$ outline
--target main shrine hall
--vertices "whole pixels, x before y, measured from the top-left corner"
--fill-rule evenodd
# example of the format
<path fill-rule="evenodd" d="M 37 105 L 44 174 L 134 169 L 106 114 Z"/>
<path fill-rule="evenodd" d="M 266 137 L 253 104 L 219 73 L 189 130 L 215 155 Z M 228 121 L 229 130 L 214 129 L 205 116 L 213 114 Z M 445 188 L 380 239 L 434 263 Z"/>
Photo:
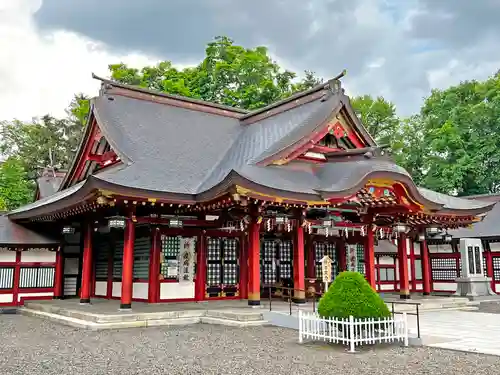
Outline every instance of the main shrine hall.
<path fill-rule="evenodd" d="M 434 291 L 427 239 L 439 232 L 446 238 L 448 230 L 466 227 L 481 220 L 494 206 L 495 202 L 456 198 L 418 187 L 406 170 L 396 165 L 382 145 L 378 145 L 359 120 L 342 88 L 339 77 L 261 109 L 249 111 L 126 85 L 97 77 L 102 83 L 99 95 L 91 100 L 90 114 L 81 143 L 71 166 L 66 173 L 49 175 L 39 188 L 36 201 L 6 214 L 0 221 L 0 305 L 18 305 L 29 299 L 67 298 L 73 296 L 88 304 L 92 298 L 117 299 L 121 309 L 130 309 L 134 301 L 153 303 L 229 299 L 246 299 L 249 305 L 257 305 L 269 294 L 289 294 L 297 304 L 304 302 L 311 287 L 321 293 L 322 268 L 320 261 L 326 254 L 333 260 L 332 277 L 345 269 L 362 272 L 372 287 L 379 291 L 398 291 L 403 299 L 410 298 L 411 290 L 429 294 Z M 415 269 L 415 245 L 418 249 L 419 266 Z"/>

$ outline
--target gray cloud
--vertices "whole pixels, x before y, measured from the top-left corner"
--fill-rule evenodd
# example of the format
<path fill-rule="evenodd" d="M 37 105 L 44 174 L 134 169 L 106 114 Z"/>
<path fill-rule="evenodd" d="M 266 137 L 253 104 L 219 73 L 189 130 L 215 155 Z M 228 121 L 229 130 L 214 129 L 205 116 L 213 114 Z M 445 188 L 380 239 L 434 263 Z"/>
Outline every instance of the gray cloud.
<path fill-rule="evenodd" d="M 406 114 L 418 110 L 422 97 L 428 94 L 433 83 L 429 78 L 432 72 L 446 70 L 449 60 L 457 60 L 462 73 L 469 64 L 475 64 L 475 74 L 483 78 L 490 74 L 491 62 L 500 61 L 500 52 L 496 46 L 485 42 L 484 36 L 500 38 L 500 24 L 494 20 L 499 14 L 498 0 L 467 1 L 401 0 L 175 0 L 75 0 L 71 1 L 45 0 L 35 19 L 40 30 L 63 29 L 74 31 L 105 43 L 115 50 L 138 50 L 180 63 L 191 63 L 202 58 L 206 42 L 218 35 L 228 35 L 239 44 L 246 46 L 267 45 L 280 61 L 298 71 L 310 68 L 327 79 L 345 68 L 349 70 L 346 85 L 351 94 L 383 95 L 396 103 L 400 112 Z M 446 73 L 440 82 L 455 83 L 464 78 L 454 70 Z M 482 61 L 474 61 L 475 56 L 481 56 Z"/>

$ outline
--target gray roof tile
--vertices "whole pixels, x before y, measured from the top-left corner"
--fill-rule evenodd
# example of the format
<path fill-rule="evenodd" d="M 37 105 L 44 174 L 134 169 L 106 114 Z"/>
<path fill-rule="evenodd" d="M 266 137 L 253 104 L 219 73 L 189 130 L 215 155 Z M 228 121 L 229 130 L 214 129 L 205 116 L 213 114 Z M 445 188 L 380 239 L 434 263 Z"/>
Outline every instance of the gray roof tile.
<path fill-rule="evenodd" d="M 6 247 L 9 246 L 28 245 L 41 246 L 58 244 L 61 241 L 41 234 L 9 220 L 7 216 L 1 215 L 0 218 L 0 246 Z"/>

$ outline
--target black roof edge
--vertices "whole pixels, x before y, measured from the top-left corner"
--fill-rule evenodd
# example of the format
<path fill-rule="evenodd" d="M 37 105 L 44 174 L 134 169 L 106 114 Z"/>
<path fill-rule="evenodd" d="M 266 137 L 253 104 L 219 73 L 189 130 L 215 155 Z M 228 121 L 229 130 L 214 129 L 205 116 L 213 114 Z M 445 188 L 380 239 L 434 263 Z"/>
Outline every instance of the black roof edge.
<path fill-rule="evenodd" d="M 140 87 L 138 86 L 125 84 L 114 81 L 113 80 L 100 77 L 92 73 L 92 78 L 99 80 L 104 84 L 109 84 L 109 85 L 134 91 L 158 96 L 181 101 L 190 103 L 197 104 L 228 111 L 242 114 L 246 114 L 250 111 L 243 109 L 224 105 L 206 101 L 198 99 L 191 98 L 178 95 L 169 94 L 158 91 Z"/>
<path fill-rule="evenodd" d="M 262 108 L 255 110 L 244 115 L 239 120 L 244 120 L 256 115 L 290 102 L 319 91 L 324 90 L 333 90 L 334 86 L 333 82 L 340 82 L 340 78 L 346 75 L 346 70 L 344 70 L 339 74 L 326 82 L 323 82 L 307 90 L 299 92 L 295 94 L 271 104 Z"/>

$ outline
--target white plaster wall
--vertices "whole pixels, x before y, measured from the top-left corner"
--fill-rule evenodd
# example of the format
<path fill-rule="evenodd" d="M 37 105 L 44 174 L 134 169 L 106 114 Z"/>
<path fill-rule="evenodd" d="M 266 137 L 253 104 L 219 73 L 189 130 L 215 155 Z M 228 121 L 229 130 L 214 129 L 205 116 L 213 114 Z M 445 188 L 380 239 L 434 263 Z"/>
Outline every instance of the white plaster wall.
<path fill-rule="evenodd" d="M 394 263 L 393 258 L 391 257 L 385 256 L 377 258 L 379 259 L 379 265 L 393 265 Z"/>
<path fill-rule="evenodd" d="M 133 298 L 144 299 L 148 299 L 148 291 L 149 287 L 148 282 L 134 282 L 133 285 L 133 292 L 132 294 Z"/>
<path fill-rule="evenodd" d="M 45 250 L 43 251 L 23 251 L 21 254 L 21 262 L 24 263 L 52 263 L 56 261 L 56 252 L 52 251 Z"/>
<path fill-rule="evenodd" d="M 500 251 L 500 243 L 491 243 L 489 244 L 491 251 L 496 252 Z"/>
<path fill-rule="evenodd" d="M 18 296 L 18 301 L 21 301 L 21 298 L 26 297 L 36 297 L 49 296 L 53 296 L 53 292 L 44 292 L 42 293 L 19 293 Z"/>
<path fill-rule="evenodd" d="M 457 287 L 457 284 L 455 283 L 443 283 L 435 282 L 434 281 L 433 286 L 434 291 L 456 291 Z"/>
<path fill-rule="evenodd" d="M 113 282 L 112 285 L 112 297 L 121 297 L 121 291 L 122 283 L 120 282 Z"/>
<path fill-rule="evenodd" d="M 420 243 L 416 242 L 414 242 L 414 251 L 415 255 L 420 255 Z"/>
<path fill-rule="evenodd" d="M 380 284 L 380 291 L 390 290 L 394 290 L 394 284 L 389 284 L 391 285 L 386 284 L 382 284 L 381 286 Z"/>
<path fill-rule="evenodd" d="M 13 294 L 0 294 L 0 303 L 12 303 L 13 301 Z"/>
<path fill-rule="evenodd" d="M 160 299 L 180 299 L 195 298 L 195 282 L 183 282 L 181 283 L 160 283 Z"/>
<path fill-rule="evenodd" d="M 106 296 L 107 294 L 107 282 L 105 281 L 96 281 L 95 290 L 95 295 L 98 296 Z"/>
<path fill-rule="evenodd" d="M 15 262 L 16 260 L 16 252 L 14 251 L 4 250 L 0 250 L 0 262 Z"/>

